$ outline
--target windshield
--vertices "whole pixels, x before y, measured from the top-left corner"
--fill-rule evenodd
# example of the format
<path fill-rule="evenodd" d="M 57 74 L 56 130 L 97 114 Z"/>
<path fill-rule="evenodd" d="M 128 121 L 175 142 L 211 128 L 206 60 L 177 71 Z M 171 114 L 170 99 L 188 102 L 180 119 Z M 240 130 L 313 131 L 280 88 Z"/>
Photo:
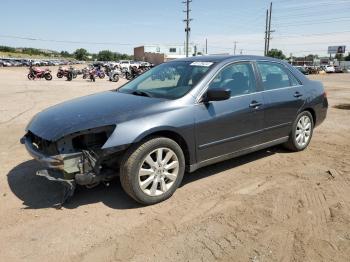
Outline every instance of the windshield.
<path fill-rule="evenodd" d="M 169 99 L 176 99 L 182 97 L 187 93 L 200 81 L 213 65 L 213 63 L 209 62 L 172 62 L 164 63 L 146 72 L 119 89 L 120 92 L 138 95 Z"/>

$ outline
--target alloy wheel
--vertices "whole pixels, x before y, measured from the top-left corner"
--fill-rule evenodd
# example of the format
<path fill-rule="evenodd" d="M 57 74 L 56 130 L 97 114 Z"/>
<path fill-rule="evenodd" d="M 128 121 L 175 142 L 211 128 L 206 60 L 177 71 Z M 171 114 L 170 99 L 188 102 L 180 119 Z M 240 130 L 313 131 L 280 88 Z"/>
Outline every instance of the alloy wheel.
<path fill-rule="evenodd" d="M 310 139 L 311 136 L 312 122 L 308 115 L 303 115 L 299 120 L 297 126 L 296 125 L 295 140 L 299 147 L 305 147 L 308 143 Z"/>
<path fill-rule="evenodd" d="M 163 147 L 154 150 L 146 156 L 139 170 L 138 178 L 140 188 L 146 195 L 153 196 L 159 196 L 163 194 L 169 190 L 174 184 L 178 176 L 179 172 L 179 163 L 178 158 L 174 151 L 168 148 Z"/>

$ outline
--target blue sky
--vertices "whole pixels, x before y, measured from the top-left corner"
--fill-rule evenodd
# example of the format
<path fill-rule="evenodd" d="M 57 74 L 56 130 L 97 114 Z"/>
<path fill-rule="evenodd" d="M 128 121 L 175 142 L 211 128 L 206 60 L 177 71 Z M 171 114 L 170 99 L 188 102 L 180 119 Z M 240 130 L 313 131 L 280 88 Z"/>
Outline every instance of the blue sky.
<path fill-rule="evenodd" d="M 134 46 L 145 44 L 154 44 L 183 43 L 185 38 L 183 5 L 181 0 L 140 0 L 126 1 L 112 0 L 94 1 L 88 0 L 34 1 L 16 0 L 2 0 L 0 4 L 1 8 L 0 25 L 0 45 L 6 45 L 18 47 L 33 47 L 57 50 L 64 50 L 73 51 L 81 46 L 91 52 L 97 52 L 104 49 L 132 54 Z M 272 29 L 275 30 L 270 47 L 282 49 L 285 54 L 304 55 L 314 52 L 325 56 L 328 45 L 347 45 L 347 50 L 350 51 L 350 0 L 275 0 L 273 4 Z M 193 0 L 191 5 L 193 21 L 191 27 L 191 42 L 198 45 L 199 51 L 204 48 L 205 38 L 208 38 L 209 53 L 233 53 L 233 42 L 237 41 L 237 53 L 242 50 L 242 54 L 262 54 L 264 47 L 265 13 L 270 1 L 266 0 Z M 13 37 L 33 38 L 52 41 L 45 41 L 18 39 Z M 64 41 L 82 42 L 80 43 L 68 43 Z"/>

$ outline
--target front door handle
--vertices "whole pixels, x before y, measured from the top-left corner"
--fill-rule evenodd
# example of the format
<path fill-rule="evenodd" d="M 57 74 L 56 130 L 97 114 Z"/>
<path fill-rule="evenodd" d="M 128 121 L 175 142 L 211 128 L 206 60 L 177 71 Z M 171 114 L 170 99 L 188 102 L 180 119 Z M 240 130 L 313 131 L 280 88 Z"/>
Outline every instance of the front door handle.
<path fill-rule="evenodd" d="M 259 102 L 254 100 L 254 101 L 251 102 L 249 106 L 251 108 L 257 109 L 258 107 L 262 105 L 263 104 Z"/>
<path fill-rule="evenodd" d="M 299 92 L 295 92 L 294 95 L 294 97 L 298 98 L 302 96 L 304 96 Z"/>

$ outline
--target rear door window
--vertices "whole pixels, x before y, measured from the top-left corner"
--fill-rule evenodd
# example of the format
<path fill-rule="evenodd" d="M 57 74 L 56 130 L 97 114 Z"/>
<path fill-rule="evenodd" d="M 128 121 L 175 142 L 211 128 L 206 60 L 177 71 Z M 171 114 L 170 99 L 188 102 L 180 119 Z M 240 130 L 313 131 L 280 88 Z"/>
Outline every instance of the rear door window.
<path fill-rule="evenodd" d="M 289 74 L 287 70 L 283 65 L 276 63 L 262 62 L 258 62 L 257 64 L 260 72 L 264 89 L 265 90 L 271 90 L 288 87 L 300 85 L 299 81 L 294 77 L 290 74 Z"/>

